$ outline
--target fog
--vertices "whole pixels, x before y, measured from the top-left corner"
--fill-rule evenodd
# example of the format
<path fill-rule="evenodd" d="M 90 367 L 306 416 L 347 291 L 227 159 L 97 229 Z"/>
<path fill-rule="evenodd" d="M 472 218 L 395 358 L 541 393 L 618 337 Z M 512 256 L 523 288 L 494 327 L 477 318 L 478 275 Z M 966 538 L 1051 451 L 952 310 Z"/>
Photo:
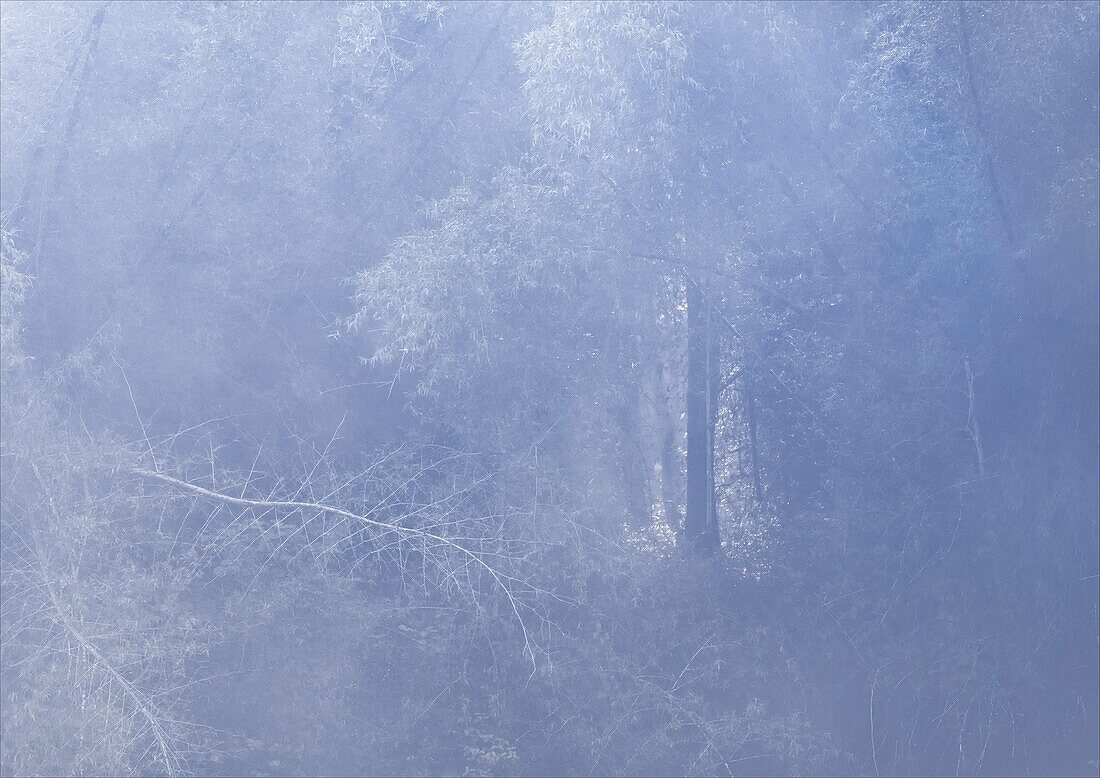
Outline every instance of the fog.
<path fill-rule="evenodd" d="M 2 219 L 0 510 L 0 772 L 4 775 L 719 775 L 1100 775 L 1100 3 L 342 2 L 5 2 L 0 5 L 0 212 Z"/>

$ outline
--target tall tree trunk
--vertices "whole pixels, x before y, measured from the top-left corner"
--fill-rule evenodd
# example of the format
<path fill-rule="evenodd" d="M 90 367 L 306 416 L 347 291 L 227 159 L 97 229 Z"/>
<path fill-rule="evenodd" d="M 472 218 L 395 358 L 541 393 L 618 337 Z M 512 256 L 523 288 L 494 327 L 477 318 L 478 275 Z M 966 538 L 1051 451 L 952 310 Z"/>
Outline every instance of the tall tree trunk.
<path fill-rule="evenodd" d="M 720 547 L 720 537 L 718 527 L 717 492 L 715 471 L 716 465 L 716 434 L 719 408 L 720 384 L 718 337 L 719 329 L 715 320 L 716 312 L 713 306 L 708 304 L 706 308 L 706 328 L 707 432 L 707 469 L 708 481 L 707 485 L 708 499 L 707 530 L 709 534 L 708 544 L 714 548 Z"/>
<path fill-rule="evenodd" d="M 681 511 L 677 494 L 676 476 L 678 471 L 676 464 L 676 431 L 671 422 L 665 425 L 660 445 L 660 491 L 663 517 L 667 525 L 674 534 L 678 546 L 683 542 L 683 529 L 681 521 Z"/>
<path fill-rule="evenodd" d="M 747 418 L 750 448 L 752 476 L 755 497 L 758 502 L 763 498 L 760 472 L 756 412 L 756 401 L 755 388 L 751 376 L 746 371 L 744 379 L 744 404 Z"/>
<path fill-rule="evenodd" d="M 660 516 L 672 534 L 678 548 L 683 546 L 683 522 L 680 501 L 680 480 L 681 464 L 677 456 L 680 418 L 679 405 L 673 395 L 679 396 L 672 388 L 668 366 L 662 358 L 650 364 L 647 374 L 648 388 L 646 395 L 649 402 L 648 428 L 650 433 L 646 440 L 654 446 L 656 453 L 654 473 L 655 481 L 649 493 L 659 495 L 660 505 Z"/>
<path fill-rule="evenodd" d="M 717 353 L 710 318 L 709 304 L 700 288 L 689 280 L 687 287 L 688 352 L 686 402 L 687 460 L 687 486 L 684 534 L 690 546 L 697 551 L 710 551 L 719 546 L 713 471 L 713 450 L 717 403 L 716 389 Z"/>
<path fill-rule="evenodd" d="M 970 29 L 971 25 L 968 15 L 967 3 L 960 0 L 956 3 L 960 40 L 960 45 L 966 66 L 967 84 L 974 114 L 974 121 L 979 139 L 979 151 L 984 174 L 987 178 L 995 209 L 1003 227 L 1009 248 L 1015 248 L 1015 238 L 1013 226 L 999 181 L 988 139 L 982 101 L 979 95 L 975 78 L 975 69 L 970 40 Z"/>
<path fill-rule="evenodd" d="M 626 507 L 630 519 L 637 528 L 646 527 L 652 520 L 652 500 L 641 435 L 640 405 L 643 401 L 640 392 L 632 392 L 628 391 L 618 410 L 618 420 L 622 435 L 619 445 L 619 456 Z"/>
<path fill-rule="evenodd" d="M 83 101 L 83 95 L 98 45 L 100 32 L 109 3 L 105 3 L 93 16 L 66 70 L 62 85 L 75 78 L 74 94 L 62 134 L 57 138 L 47 129 L 33 149 L 31 158 L 26 168 L 18 204 L 19 212 L 17 225 L 22 229 L 28 228 L 32 210 L 31 200 L 37 199 L 34 209 L 35 224 L 31 228 L 35 236 L 32 256 L 35 277 L 40 274 L 39 266 L 42 238 L 50 202 L 58 183 L 63 177 L 75 127 L 78 121 Z M 60 95 L 68 92 L 59 84 L 47 115 L 51 120 L 55 118 L 59 105 Z M 52 167 L 46 159 L 46 152 L 52 141 L 58 150 L 58 159 Z M 82 67 L 78 78 L 75 71 L 82 61 Z M 35 188 L 39 192 L 35 198 Z"/>

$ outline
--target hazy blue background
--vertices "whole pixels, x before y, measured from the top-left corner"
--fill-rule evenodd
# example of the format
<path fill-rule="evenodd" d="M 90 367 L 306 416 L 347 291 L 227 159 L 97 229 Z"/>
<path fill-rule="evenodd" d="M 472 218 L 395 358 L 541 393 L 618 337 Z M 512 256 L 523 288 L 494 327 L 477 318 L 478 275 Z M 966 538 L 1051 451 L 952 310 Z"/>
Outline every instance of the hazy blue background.
<path fill-rule="evenodd" d="M 0 4 L 2 287 L 0 772 L 5 775 L 136 774 L 268 775 L 911 775 L 1100 774 L 1100 189 L 1100 3 L 16 2 Z"/>

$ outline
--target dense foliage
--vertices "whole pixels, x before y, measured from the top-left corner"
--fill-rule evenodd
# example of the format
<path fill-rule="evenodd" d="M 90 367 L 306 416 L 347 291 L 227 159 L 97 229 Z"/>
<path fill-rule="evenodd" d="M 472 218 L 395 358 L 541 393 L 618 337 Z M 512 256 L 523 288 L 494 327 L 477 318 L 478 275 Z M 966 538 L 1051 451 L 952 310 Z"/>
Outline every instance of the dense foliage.
<path fill-rule="evenodd" d="M 7 774 L 475 775 L 1096 774 L 1100 767 L 1100 11 L 1098 3 L 336 2 L 8 2 L 0 4 L 1 324 L 0 773 Z"/>

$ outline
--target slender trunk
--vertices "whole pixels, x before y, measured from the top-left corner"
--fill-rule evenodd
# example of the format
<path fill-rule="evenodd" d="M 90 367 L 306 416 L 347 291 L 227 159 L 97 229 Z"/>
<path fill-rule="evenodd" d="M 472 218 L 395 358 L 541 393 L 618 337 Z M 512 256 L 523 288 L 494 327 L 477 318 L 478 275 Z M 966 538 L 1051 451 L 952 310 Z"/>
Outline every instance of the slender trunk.
<path fill-rule="evenodd" d="M 718 528 L 717 492 L 715 471 L 716 465 L 716 434 L 718 418 L 720 389 L 720 378 L 718 344 L 718 329 L 713 306 L 708 304 L 706 308 L 706 347 L 707 411 L 708 499 L 707 530 L 709 536 L 708 543 L 713 549 L 720 546 L 720 538 Z"/>
<path fill-rule="evenodd" d="M 652 433 L 649 438 L 655 447 L 656 455 L 656 482 L 650 490 L 658 493 L 660 501 L 660 516 L 675 538 L 677 547 L 682 547 L 683 537 L 682 512 L 679 501 L 679 487 L 680 465 L 677 457 L 678 425 L 679 415 L 673 411 L 674 405 L 667 366 L 661 358 L 651 365 L 648 374 L 651 428 Z"/>
<path fill-rule="evenodd" d="M 93 16 L 66 70 L 64 80 L 76 79 L 73 98 L 61 137 L 55 137 L 48 131 L 43 132 L 41 138 L 33 149 L 31 158 L 24 172 L 24 178 L 18 202 L 19 211 L 18 223 L 21 228 L 28 228 L 32 210 L 31 201 L 36 199 L 33 230 L 34 236 L 34 249 L 32 255 L 35 277 L 40 274 L 39 259 L 43 234 L 51 197 L 64 172 L 71 144 L 71 137 L 78 121 L 85 88 L 98 44 L 100 30 L 109 4 L 104 4 Z M 45 157 L 47 149 L 51 144 L 52 138 L 60 156 L 51 169 Z M 47 115 L 52 118 L 56 115 L 61 94 L 67 92 L 59 86 Z M 77 66 L 83 63 L 79 76 L 76 75 Z M 35 199 L 35 188 L 39 192 Z"/>
<path fill-rule="evenodd" d="M 29 229 L 26 238 L 33 240 L 30 253 L 34 275 L 39 290 L 32 314 L 27 317 L 26 328 L 33 338 L 52 344 L 58 342 L 51 295 L 47 292 L 50 276 L 63 272 L 61 267 L 47 267 L 47 258 L 51 255 L 50 246 L 44 246 L 62 208 L 66 187 L 69 156 L 85 99 L 88 83 L 98 47 L 102 27 L 109 3 L 105 3 L 95 14 L 81 42 L 82 59 L 73 61 L 66 73 L 66 78 L 76 78 L 71 105 L 62 130 L 55 139 L 57 156 L 52 165 L 44 155 L 47 143 L 36 148 L 26 184 L 39 188 L 34 216 L 33 237 Z M 30 198 L 23 203 L 26 207 L 25 218 L 30 218 Z M 78 61 L 80 65 L 79 77 L 75 76 Z M 31 193 L 25 186 L 23 197 Z"/>
<path fill-rule="evenodd" d="M 974 114 L 975 127 L 979 137 L 979 152 L 984 172 L 990 188 L 995 209 L 1003 227 L 1010 248 L 1015 246 L 1015 237 L 1013 227 L 998 178 L 989 144 L 987 140 L 986 125 L 982 102 L 978 92 L 975 77 L 975 67 L 970 42 L 970 21 L 968 15 L 967 2 L 956 2 L 960 39 L 960 44 L 967 71 L 967 84 Z"/>
<path fill-rule="evenodd" d="M 686 412 L 687 422 L 687 479 L 686 512 L 684 526 L 685 538 L 694 549 L 700 551 L 712 550 L 718 546 L 718 537 L 713 470 L 714 427 L 717 407 L 716 387 L 717 359 L 707 302 L 701 289 L 690 281 L 687 286 L 688 361 L 687 370 Z"/>
<path fill-rule="evenodd" d="M 677 545 L 682 539 L 681 513 L 676 494 L 675 476 L 676 472 L 675 443 L 675 430 L 670 424 L 666 429 L 661 441 L 660 458 L 661 477 L 660 488 L 663 515 L 666 523 L 676 536 Z"/>
<path fill-rule="evenodd" d="M 759 461 L 759 455 L 757 435 L 756 404 L 756 398 L 752 380 L 746 372 L 744 380 L 744 401 L 748 427 L 753 484 L 755 497 L 758 501 L 762 499 L 762 492 Z"/>
<path fill-rule="evenodd" d="M 981 478 L 985 476 L 984 454 L 975 405 L 974 375 L 969 357 L 965 357 L 965 366 L 969 403 L 967 429 L 975 444 L 979 474 Z"/>
<path fill-rule="evenodd" d="M 622 431 L 619 455 L 626 506 L 631 521 L 638 527 L 646 527 L 652 520 L 650 488 L 641 440 L 641 425 L 639 405 L 642 401 L 639 393 L 627 392 L 628 399 L 624 399 L 619 409 L 619 425 Z"/>

